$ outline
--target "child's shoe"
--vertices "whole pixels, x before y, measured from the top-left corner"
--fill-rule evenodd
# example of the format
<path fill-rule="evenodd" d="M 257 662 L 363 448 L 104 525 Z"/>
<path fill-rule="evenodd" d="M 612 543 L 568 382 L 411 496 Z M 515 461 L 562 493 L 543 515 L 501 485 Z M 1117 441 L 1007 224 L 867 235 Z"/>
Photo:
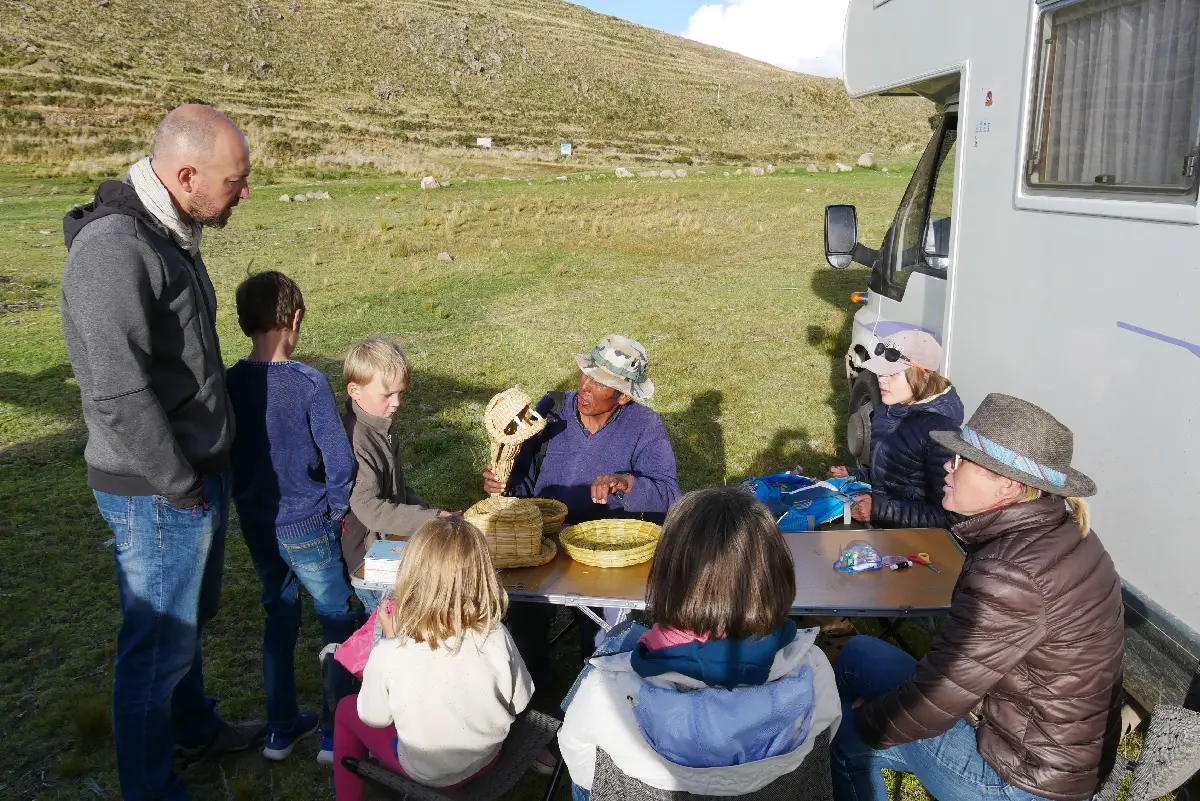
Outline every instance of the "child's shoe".
<path fill-rule="evenodd" d="M 263 756 L 271 760 L 282 761 L 290 755 L 299 740 L 315 731 L 318 725 L 318 714 L 310 712 L 303 712 L 293 726 L 286 730 L 273 730 L 268 733 L 266 742 L 263 752 Z"/>
<path fill-rule="evenodd" d="M 558 763 L 558 758 L 548 746 L 540 752 L 531 764 L 531 768 L 537 773 L 548 776 L 552 775 Z"/>
<path fill-rule="evenodd" d="M 320 749 L 317 755 L 317 763 L 324 765 L 334 765 L 334 745 L 332 732 L 322 730 L 318 732 L 320 743 Z"/>

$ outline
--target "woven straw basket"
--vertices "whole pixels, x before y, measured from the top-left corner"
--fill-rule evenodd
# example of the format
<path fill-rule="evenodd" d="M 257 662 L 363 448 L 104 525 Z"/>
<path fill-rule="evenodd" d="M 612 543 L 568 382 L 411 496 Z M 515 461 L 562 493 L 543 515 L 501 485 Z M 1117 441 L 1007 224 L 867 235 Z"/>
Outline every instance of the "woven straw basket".
<path fill-rule="evenodd" d="M 542 535 L 549 537 L 558 534 L 561 530 L 568 511 L 567 506 L 561 502 L 556 500 L 543 498 L 529 498 L 528 500 L 538 506 L 542 516 Z"/>
<path fill-rule="evenodd" d="M 542 536 L 543 519 L 538 506 L 526 500 L 500 496 L 492 496 L 477 503 L 464 513 L 464 518 L 482 531 L 488 543 L 493 563 L 496 569 L 538 566 L 548 562 L 554 558 L 557 548 L 553 540 Z"/>
<path fill-rule="evenodd" d="M 621 567 L 639 564 L 653 558 L 661 533 L 661 527 L 648 522 L 630 519 L 603 519 L 578 524 L 561 531 L 559 539 L 565 550 L 576 561 L 596 567 Z"/>
<path fill-rule="evenodd" d="M 531 399 L 518 387 L 512 387 L 494 396 L 489 402 L 484 413 L 483 422 L 490 441 L 490 469 L 502 486 L 507 485 L 517 455 L 523 443 L 544 429 L 546 422 L 533 408 Z"/>

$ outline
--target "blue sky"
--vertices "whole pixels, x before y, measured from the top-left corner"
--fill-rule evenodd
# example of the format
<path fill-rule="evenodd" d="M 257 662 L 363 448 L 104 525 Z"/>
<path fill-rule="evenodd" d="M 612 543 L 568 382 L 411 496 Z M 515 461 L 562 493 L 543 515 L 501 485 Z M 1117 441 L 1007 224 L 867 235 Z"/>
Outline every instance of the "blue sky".
<path fill-rule="evenodd" d="M 842 76 L 842 40 L 847 0 L 571 0 L 593 10 L 746 55 L 790 70 L 834 77 Z"/>
<path fill-rule="evenodd" d="M 676 34 L 681 34 L 686 30 L 690 16 L 703 4 L 697 0 L 572 0 L 578 4 L 599 12 L 625 19 L 638 24 Z"/>

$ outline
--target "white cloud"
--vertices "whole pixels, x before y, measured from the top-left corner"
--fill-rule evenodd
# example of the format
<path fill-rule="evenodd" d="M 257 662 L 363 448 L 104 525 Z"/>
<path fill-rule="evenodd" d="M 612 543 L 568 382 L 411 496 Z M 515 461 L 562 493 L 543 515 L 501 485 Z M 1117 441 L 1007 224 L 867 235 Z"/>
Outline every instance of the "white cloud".
<path fill-rule="evenodd" d="M 848 0 L 722 0 L 717 3 L 704 5 L 691 15 L 684 37 L 732 51 L 794 71 L 841 78 L 844 25 Z"/>

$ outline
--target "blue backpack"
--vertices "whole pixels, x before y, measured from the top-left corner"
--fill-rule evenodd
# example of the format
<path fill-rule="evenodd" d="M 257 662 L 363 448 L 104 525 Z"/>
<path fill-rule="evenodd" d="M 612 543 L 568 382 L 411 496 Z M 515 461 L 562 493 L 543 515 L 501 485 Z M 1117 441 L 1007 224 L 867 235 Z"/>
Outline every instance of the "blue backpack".
<path fill-rule="evenodd" d="M 814 530 L 822 524 L 848 517 L 850 499 L 871 491 L 870 485 L 848 478 L 837 478 L 819 481 L 790 473 L 778 473 L 744 480 L 739 486 L 752 494 L 768 507 L 782 532 L 801 532 Z"/>

